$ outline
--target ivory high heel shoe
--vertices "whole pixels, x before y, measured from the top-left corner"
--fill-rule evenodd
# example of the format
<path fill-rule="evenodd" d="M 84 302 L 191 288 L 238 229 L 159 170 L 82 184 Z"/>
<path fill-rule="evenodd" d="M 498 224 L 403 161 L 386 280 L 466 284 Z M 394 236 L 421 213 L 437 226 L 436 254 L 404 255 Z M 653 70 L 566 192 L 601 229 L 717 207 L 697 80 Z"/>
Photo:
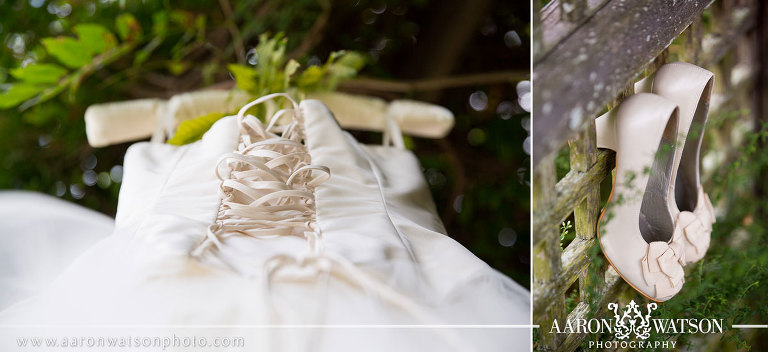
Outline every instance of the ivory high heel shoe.
<path fill-rule="evenodd" d="M 616 169 L 610 198 L 598 221 L 598 235 L 602 249 L 609 262 L 630 285 L 647 297 L 656 301 L 665 301 L 678 293 L 684 282 L 684 245 L 678 241 L 673 241 L 674 221 L 670 198 L 674 195 L 671 181 L 675 179 L 674 157 L 676 150 L 675 142 L 678 130 L 678 110 L 675 104 L 655 94 L 641 93 L 628 98 L 616 109 L 600 117 L 596 121 L 598 147 L 616 150 Z"/>
<path fill-rule="evenodd" d="M 682 62 L 665 64 L 657 71 L 652 84 L 652 92 L 668 99 L 678 105 L 679 109 L 678 148 L 675 152 L 675 167 L 678 171 L 674 186 L 675 193 L 673 210 L 677 211 L 675 215 L 675 236 L 684 238 L 686 264 L 698 261 L 704 256 L 709 246 L 712 228 L 715 218 L 713 208 L 708 195 L 704 192 L 700 182 L 699 165 L 701 143 L 706 122 L 714 77 L 713 73 L 697 66 Z"/>

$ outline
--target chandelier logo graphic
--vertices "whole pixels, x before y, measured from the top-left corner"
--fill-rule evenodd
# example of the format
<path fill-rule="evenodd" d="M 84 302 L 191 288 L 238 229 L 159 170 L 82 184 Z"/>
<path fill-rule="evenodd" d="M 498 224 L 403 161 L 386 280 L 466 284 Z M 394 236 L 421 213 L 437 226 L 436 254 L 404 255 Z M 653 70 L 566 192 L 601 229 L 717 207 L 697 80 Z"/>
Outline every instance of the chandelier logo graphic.
<path fill-rule="evenodd" d="M 712 318 L 652 318 L 653 313 L 659 308 L 659 304 L 652 302 L 641 306 L 632 300 L 623 307 L 618 303 L 612 302 L 607 305 L 609 311 L 608 316 L 603 317 L 566 319 L 560 321 L 553 319 L 549 334 L 592 334 L 613 336 L 612 340 L 590 339 L 588 343 L 588 349 L 637 348 L 674 349 L 676 344 L 675 340 L 656 340 L 650 337 L 654 334 L 723 334 L 724 319 Z"/>
<path fill-rule="evenodd" d="M 633 299 L 625 307 L 623 311 L 619 312 L 619 305 L 616 303 L 609 303 L 607 308 L 614 313 L 615 322 L 614 323 L 614 329 L 615 339 L 624 340 L 634 334 L 636 338 L 644 340 L 650 336 L 651 326 L 651 313 L 658 308 L 657 303 L 650 303 L 646 305 L 646 314 L 644 315 L 639 306 Z"/>

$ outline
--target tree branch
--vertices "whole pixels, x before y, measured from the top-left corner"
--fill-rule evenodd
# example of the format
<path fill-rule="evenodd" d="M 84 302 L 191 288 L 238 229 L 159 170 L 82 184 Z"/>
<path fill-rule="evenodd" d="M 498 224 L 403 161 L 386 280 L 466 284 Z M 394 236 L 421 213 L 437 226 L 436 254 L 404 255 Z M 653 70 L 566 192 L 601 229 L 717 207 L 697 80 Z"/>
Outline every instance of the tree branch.
<path fill-rule="evenodd" d="M 322 35 L 331 13 L 331 5 L 329 1 L 320 1 L 320 5 L 322 6 L 322 12 L 315 21 L 305 37 L 298 47 L 289 53 L 288 58 L 297 58 L 303 55 L 313 48 L 322 39 Z"/>
<path fill-rule="evenodd" d="M 233 15 L 233 12 L 228 0 L 219 0 L 219 3 L 226 20 L 225 19 L 226 26 L 232 38 L 239 64 L 245 64 L 245 51 L 243 41 L 235 22 Z"/>
<path fill-rule="evenodd" d="M 345 81 L 341 84 L 341 88 L 348 90 L 377 91 L 407 93 L 418 91 L 436 91 L 451 88 L 475 85 L 479 85 L 499 83 L 511 83 L 529 79 L 529 71 L 500 71 L 494 72 L 456 76 L 440 77 L 416 80 L 400 81 L 363 78 Z"/>

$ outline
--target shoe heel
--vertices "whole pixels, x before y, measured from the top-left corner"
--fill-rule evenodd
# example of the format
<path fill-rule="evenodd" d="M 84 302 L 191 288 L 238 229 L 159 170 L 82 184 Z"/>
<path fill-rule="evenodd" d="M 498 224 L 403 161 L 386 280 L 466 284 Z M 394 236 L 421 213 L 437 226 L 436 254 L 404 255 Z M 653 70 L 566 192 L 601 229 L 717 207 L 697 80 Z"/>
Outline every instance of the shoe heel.
<path fill-rule="evenodd" d="M 609 112 L 596 118 L 595 122 L 596 126 L 596 133 L 597 147 L 616 151 L 618 146 L 617 142 L 615 125 L 616 119 L 612 111 Z"/>

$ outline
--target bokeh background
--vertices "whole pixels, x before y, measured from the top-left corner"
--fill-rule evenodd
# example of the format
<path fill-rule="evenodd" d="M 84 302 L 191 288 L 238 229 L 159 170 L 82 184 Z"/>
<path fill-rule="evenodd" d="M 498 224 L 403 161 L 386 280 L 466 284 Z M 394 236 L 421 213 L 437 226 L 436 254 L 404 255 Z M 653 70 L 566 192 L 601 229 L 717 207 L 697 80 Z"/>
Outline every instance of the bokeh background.
<path fill-rule="evenodd" d="M 233 85 L 228 63 L 253 64 L 259 59 L 252 53 L 262 33 L 284 33 L 288 41 L 286 55 L 297 60 L 304 68 L 323 63 L 333 50 L 359 51 L 367 61 L 357 77 L 340 84 L 338 90 L 390 99 L 411 98 L 443 105 L 454 112 L 457 124 L 449 136 L 440 140 L 409 138 L 406 142 L 419 158 L 441 216 L 451 236 L 494 267 L 529 287 L 529 193 L 529 141 L 530 117 L 523 106 L 528 98 L 526 85 L 530 64 L 530 3 L 525 1 L 462 0 L 370 1 L 291 0 L 259 1 L 114 1 L 0 0 L 0 189 L 23 189 L 44 192 L 114 216 L 122 175 L 122 158 L 129 143 L 95 149 L 87 145 L 83 113 L 90 104 L 149 97 L 164 97 L 213 85 Z M 77 25 L 96 23 L 112 32 L 123 50 L 107 58 L 96 50 L 85 65 L 67 67 L 70 72 L 45 90 L 12 104 L 20 92 L 18 69 L 43 62 L 57 64 L 43 38 L 77 37 L 72 32 Z M 381 137 L 373 133 L 355 132 L 360 141 L 378 143 Z"/>

